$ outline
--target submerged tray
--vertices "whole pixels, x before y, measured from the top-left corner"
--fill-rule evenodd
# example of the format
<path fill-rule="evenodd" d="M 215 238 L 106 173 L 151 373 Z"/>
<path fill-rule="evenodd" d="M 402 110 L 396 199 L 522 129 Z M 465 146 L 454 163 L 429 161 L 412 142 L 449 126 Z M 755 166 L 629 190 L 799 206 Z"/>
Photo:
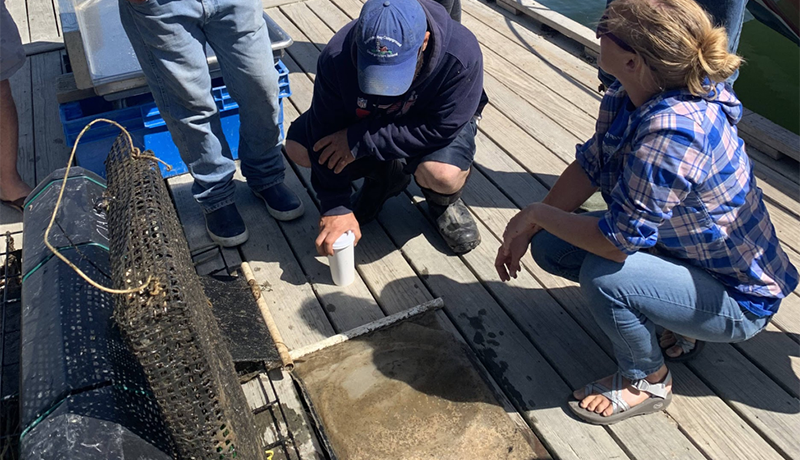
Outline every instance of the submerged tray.
<path fill-rule="evenodd" d="M 447 332 L 441 329 L 430 313 L 420 318 L 312 353 L 295 362 L 294 375 L 299 382 L 326 447 L 334 459 L 371 459 L 385 458 L 459 460 L 471 458 L 502 459 L 531 459 L 546 456 L 546 452 L 528 427 L 512 420 L 475 367 L 470 353 Z"/>

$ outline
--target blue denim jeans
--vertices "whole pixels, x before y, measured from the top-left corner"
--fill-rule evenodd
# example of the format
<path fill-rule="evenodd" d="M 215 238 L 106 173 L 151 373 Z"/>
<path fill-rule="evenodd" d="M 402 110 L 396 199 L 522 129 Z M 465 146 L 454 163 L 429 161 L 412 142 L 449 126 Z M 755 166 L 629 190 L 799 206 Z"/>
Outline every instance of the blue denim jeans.
<path fill-rule="evenodd" d="M 211 83 L 205 50 L 207 42 L 217 56 L 228 91 L 239 105 L 240 141 L 238 152 L 242 172 L 251 188 L 260 191 L 282 182 L 284 178 L 284 167 L 279 140 L 278 76 L 275 67 L 267 28 L 262 16 L 261 0 L 146 0 L 141 3 L 119 0 L 120 15 L 123 26 L 133 46 L 155 100 L 182 158 L 194 178 L 193 195 L 207 214 L 233 202 L 235 164 L 222 131 L 219 113 L 211 92 Z"/>
<path fill-rule="evenodd" d="M 658 370 L 664 363 L 662 352 L 657 339 L 656 328 L 660 327 L 688 337 L 709 342 L 737 342 L 746 340 L 761 331 L 768 324 L 769 318 L 760 318 L 740 308 L 739 304 L 728 295 L 725 286 L 704 270 L 679 260 L 647 253 L 641 251 L 629 256 L 624 263 L 617 263 L 590 253 L 574 246 L 545 231 L 541 231 L 532 238 L 531 249 L 534 260 L 543 270 L 579 283 L 587 305 L 591 310 L 597 323 L 611 341 L 620 374 L 630 379 L 642 379 Z"/>
<path fill-rule="evenodd" d="M 747 4 L 747 0 L 698 0 L 698 4 L 712 16 L 714 24 L 720 26 L 724 26 L 728 35 L 728 49 L 730 53 L 735 53 L 738 49 L 744 18 L 744 14 Z M 598 68 L 598 76 L 603 84 L 608 88 L 616 79 L 615 77 Z M 732 76 L 728 78 L 727 82 L 733 85 L 739 74 L 738 68 Z M 607 5 L 611 3 L 614 0 L 607 0 Z"/>

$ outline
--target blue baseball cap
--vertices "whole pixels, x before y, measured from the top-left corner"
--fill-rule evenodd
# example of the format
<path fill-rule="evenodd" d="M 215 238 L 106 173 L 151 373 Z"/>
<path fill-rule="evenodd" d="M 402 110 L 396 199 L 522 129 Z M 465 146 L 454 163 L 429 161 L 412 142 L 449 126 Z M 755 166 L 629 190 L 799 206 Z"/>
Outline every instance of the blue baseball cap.
<path fill-rule="evenodd" d="M 414 78 L 419 51 L 423 43 L 427 29 L 427 20 L 425 12 L 417 0 L 368 0 L 362 8 L 356 30 L 358 79 L 360 88 L 364 93 L 383 96 L 399 96 L 408 91 Z"/>

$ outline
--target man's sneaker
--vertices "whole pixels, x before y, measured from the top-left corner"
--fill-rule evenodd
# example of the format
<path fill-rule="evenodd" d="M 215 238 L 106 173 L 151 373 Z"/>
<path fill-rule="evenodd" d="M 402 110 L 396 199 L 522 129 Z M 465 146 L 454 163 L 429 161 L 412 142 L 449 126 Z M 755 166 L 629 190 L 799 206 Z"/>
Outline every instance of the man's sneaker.
<path fill-rule="evenodd" d="M 463 201 L 459 198 L 454 202 L 448 205 L 438 205 L 428 200 L 428 211 L 430 215 L 435 221 L 438 231 L 452 251 L 457 254 L 463 254 L 468 252 L 477 247 L 481 241 L 480 233 L 474 220 Z"/>
<path fill-rule="evenodd" d="M 398 160 L 378 163 L 376 171 L 372 171 L 364 179 L 363 185 L 356 195 L 354 202 L 354 214 L 359 223 L 363 225 L 376 219 L 384 203 L 390 198 L 398 195 L 404 191 L 410 182 L 411 176 L 403 171 L 404 166 L 402 162 Z"/>
<path fill-rule="evenodd" d="M 206 225 L 207 231 L 212 240 L 224 247 L 231 247 L 243 244 L 248 240 L 248 231 L 242 218 L 234 204 L 229 204 L 212 212 L 205 214 Z"/>
<path fill-rule="evenodd" d="M 304 207 L 301 199 L 282 182 L 266 189 L 259 191 L 252 190 L 254 194 L 265 202 L 269 214 L 279 221 L 289 221 L 297 218 L 303 215 L 304 211 Z"/>

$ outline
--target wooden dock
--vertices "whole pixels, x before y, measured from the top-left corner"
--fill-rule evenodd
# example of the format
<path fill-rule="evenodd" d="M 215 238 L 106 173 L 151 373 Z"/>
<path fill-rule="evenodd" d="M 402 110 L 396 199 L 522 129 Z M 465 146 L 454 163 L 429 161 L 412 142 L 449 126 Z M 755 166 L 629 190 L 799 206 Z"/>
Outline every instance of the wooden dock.
<path fill-rule="evenodd" d="M 518 279 L 501 283 L 492 264 L 506 223 L 524 205 L 541 199 L 574 156 L 575 145 L 591 137 L 599 104 L 595 66 L 583 58 L 583 45 L 483 0 L 463 0 L 463 24 L 475 34 L 483 47 L 486 91 L 491 101 L 481 120 L 475 171 L 464 192 L 464 199 L 478 222 L 484 243 L 464 256 L 451 256 L 421 208 L 422 195 L 413 183 L 406 194 L 388 201 L 378 221 L 362 227 L 363 238 L 356 251 L 358 277 L 345 289 L 332 285 L 326 259 L 317 257 L 314 245 L 319 217 L 307 171 L 287 167 L 286 183 L 303 198 L 307 214 L 295 222 L 275 222 L 238 176 L 237 202 L 250 230 L 250 241 L 238 249 L 223 251 L 228 265 L 249 260 L 287 345 L 293 349 L 441 296 L 446 302 L 446 318 L 476 356 L 552 457 L 568 459 L 775 459 L 800 457 L 800 294 L 790 294 L 767 329 L 748 343 L 710 344 L 696 361 L 670 366 L 676 379 L 674 400 L 668 411 L 606 427 L 593 426 L 576 421 L 565 407 L 570 391 L 616 370 L 609 342 L 596 326 L 576 284 L 543 272 L 527 255 Z M 32 185 L 66 163 L 69 152 L 61 132 L 54 82 L 62 72 L 61 50 L 33 54 L 11 83 L 20 115 L 20 173 Z M 358 16 L 362 3 L 358 0 L 265 1 L 266 12 L 295 40 L 283 60 L 289 69 L 293 95 L 284 105 L 287 125 L 310 106 L 317 56 L 336 30 Z M 800 267 L 800 190 L 798 163 L 786 157 L 778 161 L 747 143 L 778 236 L 795 264 Z M 58 42 L 58 22 L 50 0 L 7 0 L 9 8 L 30 42 Z M 183 176 L 167 180 L 192 248 L 209 244 L 200 210 L 190 194 L 191 177 Z M 285 395 L 286 413 L 303 413 L 288 377 L 277 374 L 251 381 L 245 389 L 254 408 L 267 406 L 277 394 Z M 290 458 L 322 458 L 307 437 L 297 436 Z M 0 230 L 21 228 L 20 216 L 0 205 Z M 303 425 L 286 418 L 289 433 L 303 431 Z M 50 35 L 39 35 L 46 22 Z"/>

